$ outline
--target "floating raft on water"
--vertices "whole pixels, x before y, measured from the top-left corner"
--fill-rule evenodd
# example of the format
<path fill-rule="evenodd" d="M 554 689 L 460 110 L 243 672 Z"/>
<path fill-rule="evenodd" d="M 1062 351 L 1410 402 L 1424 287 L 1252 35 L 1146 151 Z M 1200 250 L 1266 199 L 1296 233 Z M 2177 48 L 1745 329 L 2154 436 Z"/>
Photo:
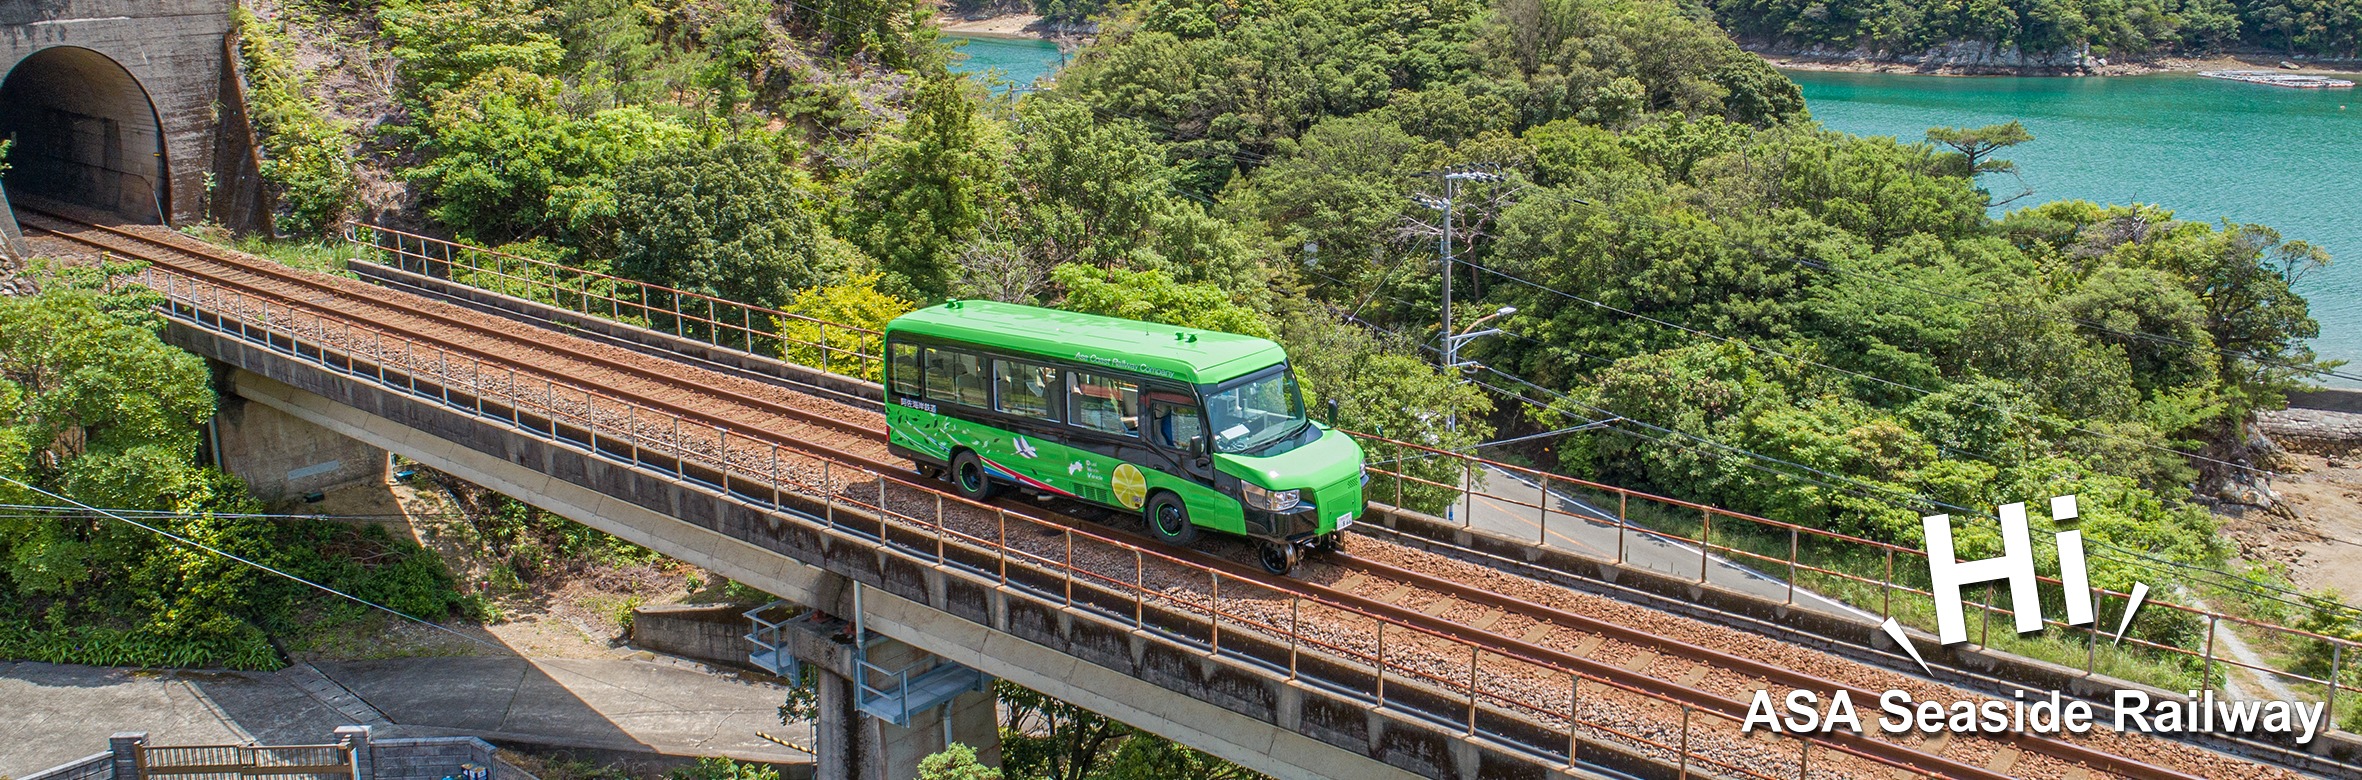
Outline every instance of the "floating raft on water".
<path fill-rule="evenodd" d="M 2280 73 L 2271 71 L 2247 70 L 2219 70 L 2199 72 L 2204 77 L 2303 89 L 2330 89 L 2351 88 L 2355 86 L 2355 81 L 2318 76 Z"/>

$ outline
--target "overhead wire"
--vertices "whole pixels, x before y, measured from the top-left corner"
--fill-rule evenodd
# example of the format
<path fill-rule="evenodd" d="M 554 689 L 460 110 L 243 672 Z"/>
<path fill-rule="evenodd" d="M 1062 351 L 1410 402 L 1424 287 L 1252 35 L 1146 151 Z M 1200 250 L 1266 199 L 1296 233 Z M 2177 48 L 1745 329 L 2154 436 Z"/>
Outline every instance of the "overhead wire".
<path fill-rule="evenodd" d="M 1 473 L 0 480 L 66 504 L 68 509 L 87 512 L 118 521 L 172 541 L 308 587 L 319 591 L 426 627 L 433 630 L 500 653 L 521 656 L 515 649 L 464 633 L 449 627 L 320 583 L 131 518 L 118 511 L 90 505 Z M 596 676 L 557 666 L 534 664 L 528 659 L 529 668 L 575 676 L 667 707 L 678 708 L 678 703 L 661 700 L 642 692 L 601 679 Z M 188 516 L 186 512 L 175 516 Z"/>

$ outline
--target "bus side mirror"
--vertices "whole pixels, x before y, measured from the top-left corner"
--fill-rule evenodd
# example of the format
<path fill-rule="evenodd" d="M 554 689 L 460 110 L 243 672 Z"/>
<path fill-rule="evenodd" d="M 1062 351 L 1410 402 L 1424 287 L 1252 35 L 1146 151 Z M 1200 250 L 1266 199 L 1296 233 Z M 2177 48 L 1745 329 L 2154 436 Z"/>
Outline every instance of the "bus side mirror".
<path fill-rule="evenodd" d="M 1327 417 L 1326 422 L 1329 427 L 1335 428 L 1339 411 L 1340 405 L 1339 401 L 1334 398 L 1328 398 L 1325 404 Z"/>

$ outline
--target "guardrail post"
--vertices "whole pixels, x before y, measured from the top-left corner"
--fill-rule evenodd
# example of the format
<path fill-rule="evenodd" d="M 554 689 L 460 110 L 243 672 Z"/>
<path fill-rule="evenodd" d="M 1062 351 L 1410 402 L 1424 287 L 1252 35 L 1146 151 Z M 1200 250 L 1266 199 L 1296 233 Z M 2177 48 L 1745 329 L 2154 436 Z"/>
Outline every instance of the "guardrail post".
<path fill-rule="evenodd" d="M 1568 718 L 1568 764 L 1571 769 L 1578 764 L 1579 740 L 1577 728 L 1579 722 L 1580 684 L 1582 679 L 1580 675 L 1570 671 L 1570 704 Z"/>
<path fill-rule="evenodd" d="M 1685 704 L 1682 708 L 1682 717 L 1680 729 L 1680 744 L 1678 752 L 1679 764 L 1679 777 L 1688 778 L 1687 770 L 1690 754 L 1691 708 Z"/>
<path fill-rule="evenodd" d="M 1617 517 L 1619 530 L 1617 545 L 1617 558 L 1616 562 L 1620 565 L 1626 562 L 1627 550 L 1627 535 L 1630 525 L 1628 510 L 1629 506 L 1629 492 L 1618 490 L 1619 506 Z"/>
<path fill-rule="evenodd" d="M 2096 649 L 2100 642 L 2100 634 L 2099 621 L 2095 620 L 2091 624 L 2086 626 L 2087 640 L 2087 661 L 2085 670 L 2087 675 L 2096 674 Z M 2099 599 L 2101 588 L 2091 588 L 2093 603 L 2102 603 Z"/>
<path fill-rule="evenodd" d="M 1711 522 L 1713 515 L 1711 509 L 1702 509 L 1702 527 L 1699 539 L 1700 555 L 1699 584 L 1707 583 L 1708 565 L 1711 548 Z"/>
<path fill-rule="evenodd" d="M 1790 574 L 1789 572 L 1786 604 L 1794 605 L 1797 586 L 1799 552 L 1800 552 L 1799 530 L 1791 526 L 1791 545 L 1789 562 Z"/>
<path fill-rule="evenodd" d="M 1209 627 L 1210 625 L 1209 642 L 1210 654 L 1219 655 L 1219 641 L 1220 637 L 1219 622 L 1220 617 L 1219 604 L 1219 584 L 1221 577 L 1218 572 L 1209 572 L 1210 584 L 1208 604 Z"/>
<path fill-rule="evenodd" d="M 1481 648 L 1471 645 L 1468 683 L 1469 699 L 1467 727 L 1470 737 L 1475 736 L 1477 728 L 1478 706 L 1478 673 Z"/>
<path fill-rule="evenodd" d="M 1881 613 L 1882 618 L 1892 616 L 1891 604 L 1895 587 L 1893 583 L 1894 558 L 1895 554 L 1893 547 L 1888 547 L 1885 551 L 1885 572 L 1881 582 L 1883 599 Z"/>
<path fill-rule="evenodd" d="M 2328 729 L 2337 728 L 2335 704 L 2340 685 L 2342 665 L 2342 654 L 2343 642 L 2332 642 L 2333 655 L 2329 678 L 2329 685 L 2324 704 Z"/>
<path fill-rule="evenodd" d="M 2209 614 L 2206 649 L 2202 669 L 2202 686 L 2208 688 L 2215 688 L 2211 670 L 2213 664 L 2217 630 L 2219 621 L 2219 614 Z"/>
<path fill-rule="evenodd" d="M 1386 703 L 1385 688 L 1386 669 L 1385 638 L 1386 622 L 1380 621 L 1376 636 L 1376 659 L 1375 663 L 1376 677 L 1375 685 L 1376 705 L 1378 709 L 1384 709 Z"/>
<path fill-rule="evenodd" d="M 1074 531 L 1069 527 L 1065 532 L 1065 554 L 1063 560 L 1065 600 L 1065 606 L 1072 607 L 1074 603 L 1073 596 L 1074 574 L 1075 567 L 1073 559 L 1074 539 Z M 884 527 L 881 523 L 880 534 L 882 542 L 884 534 Z"/>
<path fill-rule="evenodd" d="M 1002 585 L 1008 585 L 1008 574 L 1007 511 L 1003 509 L 995 509 L 998 523 L 998 537 L 996 547 L 998 558 L 999 578 Z"/>
<path fill-rule="evenodd" d="M 1291 609 L 1288 634 L 1289 644 L 1289 681 L 1298 679 L 1298 640 L 1301 630 L 1300 614 L 1302 599 L 1300 595 L 1291 595 L 1290 601 Z M 2334 698 L 2334 686 L 2331 694 Z M 2335 664 L 2333 659 L 2333 670 Z"/>
<path fill-rule="evenodd" d="M 939 565 L 947 562 L 946 555 L 946 533 L 944 525 L 944 502 L 942 493 L 935 493 L 935 511 L 934 516 L 935 526 L 936 558 Z"/>
<path fill-rule="evenodd" d="M 1135 607 L 1135 629 L 1144 629 L 1144 611 L 1145 591 L 1144 582 L 1145 556 L 1142 550 L 1135 548 L 1135 580 L 1134 585 Z"/>

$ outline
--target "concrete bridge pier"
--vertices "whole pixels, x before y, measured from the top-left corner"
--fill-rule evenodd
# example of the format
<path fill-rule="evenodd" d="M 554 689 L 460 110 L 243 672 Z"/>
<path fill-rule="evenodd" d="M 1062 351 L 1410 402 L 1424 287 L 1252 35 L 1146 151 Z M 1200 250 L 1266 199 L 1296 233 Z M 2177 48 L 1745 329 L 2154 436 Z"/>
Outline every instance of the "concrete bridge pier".
<path fill-rule="evenodd" d="M 245 480 L 254 496 L 272 504 L 287 501 L 363 479 L 384 479 L 388 463 L 387 451 L 352 439 L 263 404 L 250 402 L 233 391 L 220 392 L 217 412 L 208 425 L 207 444 L 217 466 Z"/>
<path fill-rule="evenodd" d="M 792 675 L 791 666 L 813 676 L 816 698 L 816 780 L 903 780 L 917 776 L 919 762 L 955 743 L 970 746 L 984 765 L 1000 765 L 997 703 L 989 677 L 898 640 L 866 631 L 866 640 L 855 643 L 856 628 L 849 621 L 814 610 L 768 629 L 758 621 L 756 661 L 793 658 L 779 669 Z"/>

